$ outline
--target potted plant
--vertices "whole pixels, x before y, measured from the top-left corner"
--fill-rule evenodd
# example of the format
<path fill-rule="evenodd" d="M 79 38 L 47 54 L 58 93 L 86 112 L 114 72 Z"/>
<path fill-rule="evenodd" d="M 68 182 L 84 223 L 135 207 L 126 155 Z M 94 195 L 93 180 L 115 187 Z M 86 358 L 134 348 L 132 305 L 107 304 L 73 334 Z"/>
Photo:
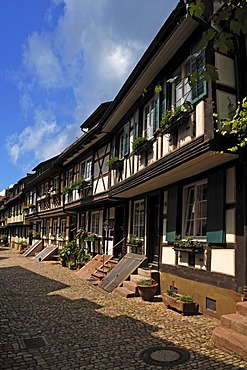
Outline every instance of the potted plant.
<path fill-rule="evenodd" d="M 129 246 L 133 252 L 134 251 L 136 254 L 139 251 L 143 252 L 142 251 L 143 242 L 142 239 L 138 237 L 134 234 L 130 234 L 129 239 L 127 241 L 127 246 Z"/>
<path fill-rule="evenodd" d="M 69 262 L 68 260 L 68 265 L 69 269 L 74 270 L 76 269 L 76 262 L 74 260 L 70 260 Z"/>
<path fill-rule="evenodd" d="M 176 310 L 184 315 L 190 315 L 197 314 L 198 312 L 199 306 L 196 302 L 195 304 L 193 297 L 192 297 L 188 295 L 181 295 L 172 291 L 173 290 L 168 290 L 167 293 L 163 294 L 163 301 L 168 308 L 172 308 Z"/>
<path fill-rule="evenodd" d="M 152 145 L 152 142 L 147 139 L 147 137 L 137 137 L 133 140 L 132 145 L 132 147 L 135 155 L 140 155 L 143 151 L 147 151 Z"/>
<path fill-rule="evenodd" d="M 188 122 L 188 119 L 190 115 L 192 108 L 191 103 L 186 101 L 185 103 L 180 106 L 176 107 L 172 107 L 171 109 L 166 111 L 166 113 L 162 115 L 162 118 L 160 123 L 160 127 L 164 133 L 169 133 L 176 130 L 176 129 L 184 123 Z"/>
<path fill-rule="evenodd" d="M 123 165 L 123 161 L 118 157 L 112 156 L 114 157 L 111 157 L 107 163 L 107 165 L 109 168 L 109 169 L 113 170 L 119 168 Z"/>
<path fill-rule="evenodd" d="M 72 190 L 77 189 L 75 190 L 79 190 L 87 186 L 88 186 L 89 183 L 83 178 L 79 178 L 72 182 L 71 186 L 70 184 L 70 189 Z"/>
<path fill-rule="evenodd" d="M 157 291 L 158 283 L 154 279 L 150 278 L 151 279 L 144 279 L 137 282 L 137 286 L 139 294 L 144 301 L 153 301 L 155 295 Z"/>
<path fill-rule="evenodd" d="M 183 238 L 182 239 L 181 235 L 176 235 L 174 239 L 173 248 L 175 251 L 186 252 L 202 253 L 203 251 L 203 247 L 201 243 L 197 240 L 194 240 L 192 236 L 187 236 Z"/>
<path fill-rule="evenodd" d="M 87 251 L 85 248 L 80 248 L 80 249 L 77 256 L 77 267 L 80 268 L 82 267 L 90 260 L 91 256 Z"/>

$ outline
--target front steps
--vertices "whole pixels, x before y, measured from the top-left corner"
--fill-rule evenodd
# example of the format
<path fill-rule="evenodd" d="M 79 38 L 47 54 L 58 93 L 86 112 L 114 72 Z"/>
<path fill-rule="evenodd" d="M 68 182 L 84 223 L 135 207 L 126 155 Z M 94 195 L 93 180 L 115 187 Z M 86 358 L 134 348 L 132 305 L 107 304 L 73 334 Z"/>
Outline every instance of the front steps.
<path fill-rule="evenodd" d="M 216 328 L 215 328 L 212 334 L 212 340 L 216 346 L 236 354 L 242 358 L 247 361 L 247 302 L 238 302 L 236 305 L 236 313 L 234 314 L 222 315 L 220 320 L 222 325 Z"/>
<path fill-rule="evenodd" d="M 111 258 L 104 262 L 100 267 L 96 268 L 96 270 L 91 274 L 90 279 L 94 279 L 99 282 L 100 281 L 108 274 L 111 269 L 115 267 L 119 261 L 118 259 Z"/>
<path fill-rule="evenodd" d="M 138 268 L 137 270 L 137 274 L 131 274 L 129 278 L 131 279 L 129 280 L 125 280 L 122 285 L 116 288 L 115 288 L 114 292 L 126 298 L 138 297 L 139 295 L 137 287 L 137 282 L 145 279 L 149 279 L 154 278 L 152 279 L 158 280 L 157 277 L 158 272 L 155 270 L 154 271 L 144 267 L 145 268 Z"/>

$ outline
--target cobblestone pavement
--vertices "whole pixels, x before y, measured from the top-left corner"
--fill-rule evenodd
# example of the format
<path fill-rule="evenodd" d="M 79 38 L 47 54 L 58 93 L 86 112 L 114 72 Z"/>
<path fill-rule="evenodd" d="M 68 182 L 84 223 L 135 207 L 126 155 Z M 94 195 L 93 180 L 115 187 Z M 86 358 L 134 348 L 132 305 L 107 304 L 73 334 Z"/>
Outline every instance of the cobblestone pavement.
<path fill-rule="evenodd" d="M 74 272 L 55 262 L 37 262 L 32 259 L 21 256 L 16 250 L 0 248 L 0 369 L 22 370 L 43 369 L 65 370 L 70 369 L 105 369 L 109 370 L 126 369 L 132 370 L 139 369 L 157 369 L 168 368 L 160 362 L 156 365 L 145 362 L 142 356 L 142 352 L 150 347 L 175 348 L 187 350 L 189 357 L 185 363 L 172 367 L 176 369 L 247 369 L 247 363 L 243 361 L 233 354 L 226 353 L 214 347 L 211 341 L 211 333 L 214 327 L 220 324 L 218 320 L 202 315 L 185 317 L 176 312 L 167 309 L 159 297 L 155 302 L 145 302 L 138 298 L 127 299 L 112 293 L 107 293 L 99 288 L 79 279 Z"/>

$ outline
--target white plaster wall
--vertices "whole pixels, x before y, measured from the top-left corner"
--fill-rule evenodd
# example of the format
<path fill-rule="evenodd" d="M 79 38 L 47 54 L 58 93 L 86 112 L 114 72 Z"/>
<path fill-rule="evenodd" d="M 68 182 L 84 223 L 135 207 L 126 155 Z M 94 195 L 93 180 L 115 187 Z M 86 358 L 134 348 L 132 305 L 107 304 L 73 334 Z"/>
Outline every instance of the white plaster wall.
<path fill-rule="evenodd" d="M 164 156 L 170 152 L 169 143 L 169 139 L 170 135 L 166 134 L 167 135 L 163 135 L 163 149 L 162 147 L 163 156 Z"/>
<path fill-rule="evenodd" d="M 235 250 L 233 249 L 212 249 L 211 254 L 211 271 L 221 273 L 232 276 L 235 276 Z"/>
<path fill-rule="evenodd" d="M 215 55 L 215 65 L 218 70 L 219 78 L 218 82 L 223 85 L 231 87 L 235 87 L 235 75 L 234 60 L 230 58 L 227 56 L 220 54 L 216 52 Z"/>
<path fill-rule="evenodd" d="M 232 94 L 227 93 L 222 91 L 217 90 L 216 94 L 217 106 L 217 112 L 220 119 L 227 118 L 229 115 L 229 104 L 230 102 L 233 106 L 232 105 L 231 109 L 236 109 L 236 96 Z"/>
<path fill-rule="evenodd" d="M 236 241 L 236 237 L 235 232 L 236 234 L 235 225 L 235 207 L 234 209 L 230 209 L 226 210 L 226 242 L 229 243 L 235 243 Z"/>
<path fill-rule="evenodd" d="M 204 117 L 205 103 L 206 102 L 202 101 L 200 103 L 196 105 L 196 137 L 198 137 L 204 134 L 205 119 Z"/>
<path fill-rule="evenodd" d="M 176 254 L 172 247 L 166 246 L 162 248 L 162 263 L 164 264 L 175 265 Z"/>
<path fill-rule="evenodd" d="M 226 170 L 226 203 L 228 204 L 237 202 L 236 201 L 236 182 L 235 171 L 235 167 L 232 167 Z"/>
<path fill-rule="evenodd" d="M 184 125 L 181 126 L 178 130 L 178 146 L 180 147 L 185 144 L 191 141 L 191 123 L 189 120 L 188 124 Z"/>

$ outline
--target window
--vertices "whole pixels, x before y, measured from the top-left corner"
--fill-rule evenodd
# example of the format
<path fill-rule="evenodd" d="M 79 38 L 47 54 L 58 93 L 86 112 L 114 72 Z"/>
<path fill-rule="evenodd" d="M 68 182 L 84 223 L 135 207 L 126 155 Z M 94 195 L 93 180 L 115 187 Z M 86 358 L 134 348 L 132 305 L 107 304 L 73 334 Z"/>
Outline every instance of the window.
<path fill-rule="evenodd" d="M 50 221 L 48 220 L 46 220 L 45 225 L 45 235 L 48 236 L 49 236 L 50 230 Z"/>
<path fill-rule="evenodd" d="M 184 219 L 183 236 L 191 236 L 197 238 L 206 238 L 207 218 L 207 182 L 195 183 L 197 184 L 190 185 L 184 188 Z"/>
<path fill-rule="evenodd" d="M 174 93 L 173 102 L 174 106 L 178 107 L 182 105 L 187 101 L 191 102 L 191 87 L 189 83 L 189 79 L 188 76 L 190 72 L 190 64 L 187 62 L 179 69 L 174 78 L 175 79 L 173 85 L 173 95 Z"/>
<path fill-rule="evenodd" d="M 54 179 L 53 184 L 53 190 L 56 192 L 58 192 L 59 188 L 59 178 L 57 175 Z"/>
<path fill-rule="evenodd" d="M 182 105 L 186 102 L 194 103 L 206 94 L 206 82 L 200 75 L 205 66 L 205 51 L 198 51 L 198 44 L 194 44 L 191 49 L 190 56 L 180 67 L 174 74 L 172 79 L 168 80 L 172 85 L 172 105 L 178 107 Z M 189 79 L 189 75 L 191 75 L 193 80 L 193 86 L 191 86 Z"/>
<path fill-rule="evenodd" d="M 144 214 L 145 216 L 144 210 L 145 212 L 144 205 L 144 201 L 142 200 L 140 201 L 138 201 L 134 202 L 134 221 L 133 234 L 140 238 L 144 238 Z"/>
<path fill-rule="evenodd" d="M 155 108 L 154 99 L 153 99 L 144 107 L 143 122 L 143 136 L 149 138 L 150 138 L 153 136 L 155 116 Z"/>
<path fill-rule="evenodd" d="M 58 220 L 57 222 L 57 220 L 53 220 L 52 227 L 52 234 L 54 237 L 57 233 Z"/>
<path fill-rule="evenodd" d="M 85 179 L 90 179 L 92 174 L 92 159 L 90 158 L 91 159 L 86 159 L 88 160 L 82 162 L 80 166 L 80 176 Z"/>
<path fill-rule="evenodd" d="M 73 170 L 72 168 L 69 172 L 68 183 L 69 186 L 73 181 Z"/>
<path fill-rule="evenodd" d="M 99 214 L 100 216 L 99 212 L 94 212 L 92 213 L 91 226 L 91 232 L 97 234 L 99 234 Z"/>
<path fill-rule="evenodd" d="M 61 222 L 60 233 L 61 237 L 65 238 L 66 236 L 66 219 L 62 219 Z"/>

